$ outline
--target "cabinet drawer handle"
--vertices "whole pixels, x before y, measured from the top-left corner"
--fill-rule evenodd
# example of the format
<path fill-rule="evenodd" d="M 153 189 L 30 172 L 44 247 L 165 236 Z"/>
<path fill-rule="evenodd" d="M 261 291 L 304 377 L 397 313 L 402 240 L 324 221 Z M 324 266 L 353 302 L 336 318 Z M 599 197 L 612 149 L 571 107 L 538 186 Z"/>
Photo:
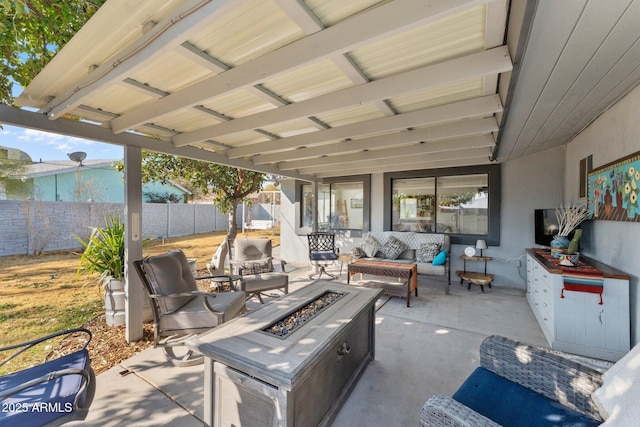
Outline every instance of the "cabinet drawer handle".
<path fill-rule="evenodd" d="M 343 356 L 350 353 L 351 349 L 351 348 L 347 342 L 345 341 L 341 346 L 339 350 L 338 349 L 338 354 L 339 356 Z"/>

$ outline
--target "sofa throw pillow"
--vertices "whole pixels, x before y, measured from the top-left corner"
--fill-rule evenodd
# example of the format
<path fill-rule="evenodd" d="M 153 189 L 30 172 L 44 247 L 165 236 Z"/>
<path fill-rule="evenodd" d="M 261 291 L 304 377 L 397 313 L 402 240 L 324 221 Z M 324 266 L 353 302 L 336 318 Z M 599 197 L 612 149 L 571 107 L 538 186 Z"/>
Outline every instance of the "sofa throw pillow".
<path fill-rule="evenodd" d="M 352 256 L 354 259 L 358 259 L 366 256 L 366 255 L 361 247 L 354 247 L 352 250 Z"/>
<path fill-rule="evenodd" d="M 363 251 L 367 257 L 374 257 L 381 247 L 380 243 L 374 238 L 370 236 L 369 235 L 361 245 L 361 247 Z"/>
<path fill-rule="evenodd" d="M 386 259 L 391 259 L 396 260 L 408 247 L 408 245 L 393 236 L 390 236 L 380 250 L 384 255 Z"/>
<path fill-rule="evenodd" d="M 419 248 L 416 255 L 416 261 L 420 263 L 427 263 L 432 262 L 435 257 L 437 256 L 440 251 L 440 245 L 436 243 L 422 243 Z"/>
<path fill-rule="evenodd" d="M 446 250 L 442 250 L 433 260 L 431 264 L 435 266 L 444 265 L 446 261 L 446 256 L 448 252 L 448 250 L 444 249 Z"/>
<path fill-rule="evenodd" d="M 234 266 L 235 274 L 240 274 L 245 275 L 267 273 L 273 271 L 273 267 L 271 258 L 266 259 L 257 260 L 239 261 L 235 261 Z"/>

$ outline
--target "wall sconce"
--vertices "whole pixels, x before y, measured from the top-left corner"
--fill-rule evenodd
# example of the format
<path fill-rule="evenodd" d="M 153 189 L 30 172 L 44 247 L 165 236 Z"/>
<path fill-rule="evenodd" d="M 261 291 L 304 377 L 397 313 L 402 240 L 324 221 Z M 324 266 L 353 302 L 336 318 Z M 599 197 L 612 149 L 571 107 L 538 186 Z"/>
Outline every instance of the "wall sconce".
<path fill-rule="evenodd" d="M 480 250 L 480 255 L 482 258 L 483 254 L 482 253 L 483 249 L 488 249 L 488 247 L 486 241 L 482 239 L 478 239 L 480 240 L 477 240 L 475 248 Z"/>

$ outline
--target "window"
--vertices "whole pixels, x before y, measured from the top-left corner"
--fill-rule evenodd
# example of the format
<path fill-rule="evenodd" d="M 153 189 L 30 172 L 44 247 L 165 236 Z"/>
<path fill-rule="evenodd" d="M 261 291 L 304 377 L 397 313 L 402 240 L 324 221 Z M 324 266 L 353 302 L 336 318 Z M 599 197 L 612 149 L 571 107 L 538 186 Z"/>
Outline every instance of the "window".
<path fill-rule="evenodd" d="M 351 230 L 360 232 L 369 229 L 369 203 L 370 179 L 369 175 L 327 180 L 327 182 L 317 184 L 317 200 L 316 205 L 317 230 Z M 312 184 L 303 183 L 299 185 L 298 195 L 297 199 L 300 203 L 298 229 L 299 233 L 307 232 L 313 228 L 314 193 Z"/>
<path fill-rule="evenodd" d="M 385 174 L 385 194 L 389 194 L 388 198 L 390 206 L 385 214 L 385 228 L 397 231 L 407 231 L 445 233 L 451 234 L 453 243 L 466 244 L 474 243 L 476 239 L 482 237 L 492 244 L 499 244 L 500 171 L 499 165 L 427 171 L 400 172 Z"/>

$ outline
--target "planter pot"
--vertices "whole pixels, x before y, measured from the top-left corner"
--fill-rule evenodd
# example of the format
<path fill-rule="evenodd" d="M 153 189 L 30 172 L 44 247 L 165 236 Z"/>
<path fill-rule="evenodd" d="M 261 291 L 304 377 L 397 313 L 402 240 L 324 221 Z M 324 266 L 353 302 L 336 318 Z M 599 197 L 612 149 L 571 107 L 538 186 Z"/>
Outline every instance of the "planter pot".
<path fill-rule="evenodd" d="M 566 236 L 555 235 L 551 243 L 551 254 L 553 258 L 559 258 L 560 254 L 566 251 L 570 243 L 570 239 Z"/>
<path fill-rule="evenodd" d="M 104 284 L 105 292 L 105 310 L 106 324 L 109 326 L 125 325 L 125 300 L 124 281 L 110 277 Z"/>

